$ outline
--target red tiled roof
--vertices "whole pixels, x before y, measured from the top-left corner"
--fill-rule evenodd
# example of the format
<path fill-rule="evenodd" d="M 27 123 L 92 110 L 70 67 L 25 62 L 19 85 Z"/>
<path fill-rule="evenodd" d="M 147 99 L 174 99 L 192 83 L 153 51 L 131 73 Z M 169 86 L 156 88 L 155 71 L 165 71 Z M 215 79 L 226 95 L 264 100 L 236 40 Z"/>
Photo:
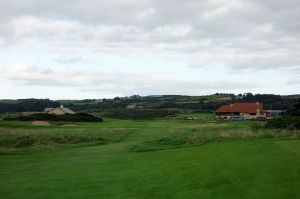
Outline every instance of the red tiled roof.
<path fill-rule="evenodd" d="M 259 109 L 260 114 L 265 112 L 263 108 L 263 104 L 261 103 L 233 103 L 235 104 L 228 105 L 224 105 L 219 108 L 216 112 L 221 113 L 255 113 L 257 112 L 257 109 Z"/>

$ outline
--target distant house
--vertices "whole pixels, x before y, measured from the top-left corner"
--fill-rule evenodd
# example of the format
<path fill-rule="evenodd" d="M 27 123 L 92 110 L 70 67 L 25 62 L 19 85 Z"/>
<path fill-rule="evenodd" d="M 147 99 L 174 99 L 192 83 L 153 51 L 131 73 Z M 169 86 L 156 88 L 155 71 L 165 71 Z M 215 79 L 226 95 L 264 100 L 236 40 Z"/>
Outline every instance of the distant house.
<path fill-rule="evenodd" d="M 248 119 L 263 120 L 267 119 L 267 115 L 262 103 L 257 102 L 255 103 L 236 103 L 228 105 L 224 105 L 217 109 L 216 114 L 216 119 L 221 119 L 225 120 L 234 119 Z"/>
<path fill-rule="evenodd" d="M 44 111 L 49 110 L 47 113 L 50 114 L 60 115 L 69 114 L 75 114 L 75 112 L 68 108 L 64 108 L 63 106 L 59 106 L 61 107 L 54 108 L 53 107 L 51 111 L 51 108 L 44 109 L 46 110 Z"/>
<path fill-rule="evenodd" d="M 129 105 L 125 108 L 130 109 L 143 109 L 143 106 L 142 106 L 138 104 L 133 104 Z"/>
<path fill-rule="evenodd" d="M 48 113 L 54 109 L 55 108 L 46 108 L 45 107 L 44 112 Z"/>

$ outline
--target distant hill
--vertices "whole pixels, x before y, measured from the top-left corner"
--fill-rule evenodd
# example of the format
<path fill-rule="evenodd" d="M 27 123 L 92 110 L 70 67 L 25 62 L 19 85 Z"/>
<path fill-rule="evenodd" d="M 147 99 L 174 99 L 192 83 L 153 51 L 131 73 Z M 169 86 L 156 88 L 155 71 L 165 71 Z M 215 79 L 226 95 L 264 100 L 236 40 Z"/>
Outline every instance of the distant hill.
<path fill-rule="evenodd" d="M 51 107 L 58 107 L 59 105 L 63 105 L 76 111 L 85 112 L 99 112 L 108 111 L 114 109 L 126 109 L 130 105 L 136 104 L 145 109 L 151 110 L 156 109 L 181 110 L 192 112 L 211 112 L 216 110 L 220 105 L 236 102 L 254 102 L 258 101 L 264 104 L 265 109 L 291 110 L 298 101 L 300 95 L 284 95 L 262 94 L 255 94 L 248 93 L 236 95 L 228 93 L 217 93 L 212 95 L 198 96 L 174 95 L 164 95 L 142 96 L 135 95 L 128 97 L 116 97 L 113 99 L 95 99 L 73 100 L 60 100 L 38 99 L 28 99 L 8 100 L 10 99 L 0 100 L 0 112 L 3 113 L 29 112 L 36 111 L 42 111 L 46 108 Z"/>

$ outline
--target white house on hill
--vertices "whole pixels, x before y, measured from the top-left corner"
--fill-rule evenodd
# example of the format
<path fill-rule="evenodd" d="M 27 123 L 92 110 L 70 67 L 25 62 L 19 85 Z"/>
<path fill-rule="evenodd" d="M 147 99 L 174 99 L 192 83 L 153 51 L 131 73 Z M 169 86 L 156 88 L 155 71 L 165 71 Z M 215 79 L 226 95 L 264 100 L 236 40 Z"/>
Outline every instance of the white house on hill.
<path fill-rule="evenodd" d="M 55 108 L 46 108 L 45 111 L 46 112 L 49 114 L 61 115 L 68 114 L 75 114 L 75 112 L 68 108 L 65 108 L 62 106 Z"/>
<path fill-rule="evenodd" d="M 143 106 L 142 106 L 138 104 L 133 104 L 129 105 L 125 108 L 130 109 L 143 109 Z"/>

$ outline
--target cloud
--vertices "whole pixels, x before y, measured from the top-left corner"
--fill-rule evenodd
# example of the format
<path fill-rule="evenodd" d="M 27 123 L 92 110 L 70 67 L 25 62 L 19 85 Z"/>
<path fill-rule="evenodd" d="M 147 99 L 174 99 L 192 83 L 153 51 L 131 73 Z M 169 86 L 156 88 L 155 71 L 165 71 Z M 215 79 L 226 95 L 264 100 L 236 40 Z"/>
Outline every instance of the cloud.
<path fill-rule="evenodd" d="M 62 17 L 60 12 L 54 13 L 48 17 L 43 14 L 20 15 L 12 16 L 9 21 L 0 26 L 0 35 L 2 35 L 0 42 L 1 47 L 8 43 L 11 46 L 28 42 L 33 42 L 33 46 L 43 45 L 37 50 L 46 52 L 53 51 L 59 51 L 69 53 L 73 51 L 81 51 L 85 49 L 89 49 L 95 52 L 124 53 L 155 53 L 168 58 L 173 57 L 182 57 L 186 59 L 191 59 L 200 60 L 209 64 L 213 58 L 215 65 L 225 65 L 229 68 L 238 69 L 244 68 L 263 69 L 271 67 L 283 66 L 298 62 L 297 56 L 289 56 L 299 52 L 299 47 L 300 40 L 299 35 L 287 30 L 283 31 L 279 31 L 272 22 L 260 23 L 254 19 L 245 17 L 243 21 L 238 14 L 245 15 L 240 11 L 246 8 L 237 0 L 238 4 L 233 3 L 229 5 L 219 5 L 216 10 L 206 11 L 200 16 L 193 16 L 196 15 L 187 12 L 193 9 L 185 5 L 182 12 L 186 9 L 186 17 L 190 17 L 191 21 L 187 22 L 180 20 L 173 22 L 166 19 L 162 18 L 160 22 L 153 23 L 147 26 L 147 23 L 140 24 L 138 17 L 132 16 L 132 20 L 137 23 L 131 23 L 124 21 L 121 17 L 119 23 L 87 23 L 84 19 L 73 17 Z M 141 13 L 145 12 L 151 18 L 153 14 L 157 17 L 163 17 L 161 12 L 165 5 L 155 4 L 156 8 L 142 9 Z M 278 53 L 289 58 L 283 58 L 278 61 Z M 206 7 L 214 7 L 213 5 L 207 4 Z M 232 16 L 232 10 L 236 11 L 234 16 Z M 175 9 L 180 9 L 175 6 Z M 130 4 L 133 2 L 126 2 Z"/>
<path fill-rule="evenodd" d="M 128 73 L 105 70 L 84 70 L 66 69 L 56 70 L 34 66 L 29 66 L 22 64 L 16 64 L 5 68 L 1 72 L 1 77 L 11 81 L 16 85 L 31 86 L 66 87 L 78 87 L 82 92 L 100 93 L 109 95 L 112 93 L 117 93 L 125 96 L 138 93 L 142 95 L 147 95 L 155 93 L 168 94 L 195 94 L 212 92 L 217 89 L 226 90 L 231 90 L 258 87 L 258 84 L 248 81 L 236 81 L 238 80 L 227 81 L 215 79 L 189 80 L 182 79 L 180 80 L 168 77 L 163 78 L 139 73 Z"/>
<path fill-rule="evenodd" d="M 8 0 L 1 0 L 1 7 L 3 11 L 0 15 L 3 21 L 8 22 L 0 24 L 0 31 L 4 37 L 9 37 L 13 39 L 32 39 L 37 38 L 66 41 L 65 45 L 75 42 L 97 42 L 113 43 L 120 44 L 124 42 L 130 45 L 134 41 L 145 42 L 167 43 L 171 40 L 167 37 L 174 37 L 172 43 L 184 42 L 187 38 L 192 41 L 202 43 L 203 39 L 211 39 L 213 43 L 221 42 L 220 45 L 228 45 L 228 41 L 223 39 L 230 39 L 230 48 L 236 48 L 235 43 L 241 46 L 242 38 L 246 38 L 244 46 L 259 41 L 271 44 L 281 38 L 299 38 L 300 22 L 294 19 L 299 18 L 300 6 L 298 0 L 289 0 L 283 3 L 279 1 L 243 1 L 239 0 L 217 1 L 205 0 L 207 1 L 188 0 L 183 3 L 179 0 L 156 1 L 150 0 L 131 1 L 119 0 L 104 1 L 100 0 L 77 0 L 71 1 L 47 0 L 43 1 L 31 0 L 24 0 L 18 3 Z M 13 36 L 7 32 L 14 32 Z"/>
<path fill-rule="evenodd" d="M 68 64 L 81 63 L 85 63 L 89 61 L 90 60 L 81 57 L 73 56 L 59 56 L 59 57 L 55 59 L 55 62 L 63 64 Z"/>
<path fill-rule="evenodd" d="M 99 90 L 116 90 L 120 93 L 138 92 L 168 90 L 173 84 L 183 91 L 196 92 L 195 85 L 204 90 L 228 88 L 233 89 L 238 84 L 248 88 L 248 81 L 246 85 L 228 79 L 228 74 L 235 73 L 240 74 L 240 79 L 244 79 L 246 73 L 261 72 L 273 75 L 282 72 L 287 83 L 290 78 L 288 74 L 299 73 L 300 69 L 299 53 L 300 49 L 300 15 L 300 1 L 296 0 L 202 0 L 166 0 L 162 1 L 152 0 L 112 0 L 108 1 L 100 0 L 24 0 L 20 1 L 0 0 L 0 49 L 4 52 L 10 50 L 15 52 L 28 51 L 45 55 L 27 62 L 33 63 L 48 56 L 58 57 L 53 64 L 69 65 L 76 64 L 80 68 L 84 68 L 88 61 L 97 68 L 98 61 L 84 59 L 84 55 L 101 60 L 100 54 L 128 56 L 134 55 L 138 60 L 152 55 L 153 59 L 175 60 L 187 66 L 186 71 L 191 70 L 190 74 L 200 71 L 204 73 L 208 70 L 224 71 L 225 75 L 212 80 L 191 80 L 186 82 L 181 79 L 173 80 L 170 84 L 166 78 L 161 80 L 138 74 L 137 76 L 123 72 L 115 73 L 109 70 L 107 66 L 101 66 L 103 71 L 97 70 L 90 72 L 75 70 L 70 71 L 63 69 L 59 72 L 55 70 L 42 75 L 41 67 L 33 69 L 27 66 L 21 70 L 22 74 L 9 75 L 15 66 L 5 72 L 6 78 L 11 80 L 15 77 L 15 81 L 20 84 L 70 85 L 79 87 L 87 92 Z M 61 73 L 75 78 L 68 81 L 64 80 L 65 76 Z M 100 78 L 104 74 L 111 79 L 105 81 Z M 22 62 L 21 56 L 17 56 L 16 60 Z M 9 64 L 2 62 L 3 67 Z M 165 84 L 154 83 L 161 81 Z M 151 85 L 142 87 L 137 85 Z M 173 92 L 182 92 L 174 89 Z"/>
<path fill-rule="evenodd" d="M 192 31 L 192 27 L 188 25 L 178 25 L 172 26 L 168 25 L 166 26 L 160 26 L 155 29 L 155 34 L 159 34 L 157 35 L 164 37 L 169 37 L 173 38 L 174 37 L 176 38 L 181 37 L 185 37 L 189 35 Z"/>
<path fill-rule="evenodd" d="M 287 84 L 291 86 L 296 85 L 296 86 L 300 85 L 300 71 L 298 74 L 294 74 L 290 79 L 290 80 L 287 81 Z"/>
<path fill-rule="evenodd" d="M 135 27 L 145 32 L 150 33 L 157 29 L 167 29 L 174 26 L 189 26 L 196 31 L 192 38 L 196 40 L 203 38 L 227 38 L 267 36 L 280 36 L 280 34 L 297 36 L 300 25 L 295 19 L 299 16 L 300 7 L 298 1 L 294 0 L 290 0 L 284 3 L 276 1 L 243 1 L 239 0 L 217 1 L 205 0 L 207 1 L 188 0 L 183 3 L 179 0 L 156 1 L 150 0 L 131 1 L 115 0 L 110 1 L 96 0 L 78 0 L 70 1 L 46 0 L 42 2 L 35 0 L 23 0 L 22 3 L 15 3 L 9 0 L 2 0 L 2 7 L 5 12 L 0 15 L 4 19 L 12 20 L 31 16 L 35 19 L 72 22 L 86 26 L 80 32 L 84 34 L 86 27 L 103 26 L 112 26 Z"/>
<path fill-rule="evenodd" d="M 16 64 L 3 69 L 1 72 L 2 77 L 14 81 L 15 84 L 28 85 L 36 85 L 59 86 L 57 87 L 64 86 L 81 86 L 97 84 L 99 82 L 103 83 L 110 82 L 119 82 L 125 79 L 120 77 L 125 76 L 128 78 L 133 75 L 126 74 L 113 71 L 103 71 L 99 70 L 95 71 L 79 70 L 66 69 L 60 70 L 55 70 L 48 68 L 44 68 L 36 66 L 30 66 L 22 64 Z"/>
<path fill-rule="evenodd" d="M 268 55 L 269 54 L 264 55 L 246 56 L 241 57 L 240 59 L 234 60 L 234 61 L 231 66 L 232 66 L 234 70 L 247 70 L 249 69 L 258 70 L 287 69 L 292 69 L 299 70 L 300 68 L 300 60 L 299 56 L 295 55 L 287 54 L 289 55 L 282 54 L 284 55 L 278 54 L 277 56 L 274 52 L 274 54 Z"/>

